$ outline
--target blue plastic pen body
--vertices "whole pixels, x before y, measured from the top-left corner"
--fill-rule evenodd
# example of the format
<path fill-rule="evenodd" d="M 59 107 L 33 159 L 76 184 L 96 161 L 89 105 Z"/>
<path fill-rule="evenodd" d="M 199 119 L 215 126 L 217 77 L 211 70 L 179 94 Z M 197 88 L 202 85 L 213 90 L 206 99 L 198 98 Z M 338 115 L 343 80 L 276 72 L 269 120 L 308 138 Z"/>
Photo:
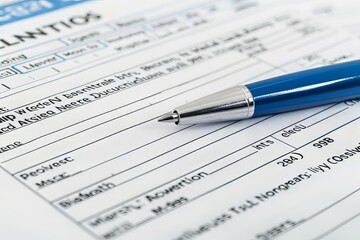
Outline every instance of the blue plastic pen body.
<path fill-rule="evenodd" d="M 303 71 L 285 75 L 249 84 L 246 85 L 252 94 L 255 102 L 255 110 L 254 117 L 271 114 L 285 112 L 337 102 L 360 97 L 360 60 L 348 62 Z"/>

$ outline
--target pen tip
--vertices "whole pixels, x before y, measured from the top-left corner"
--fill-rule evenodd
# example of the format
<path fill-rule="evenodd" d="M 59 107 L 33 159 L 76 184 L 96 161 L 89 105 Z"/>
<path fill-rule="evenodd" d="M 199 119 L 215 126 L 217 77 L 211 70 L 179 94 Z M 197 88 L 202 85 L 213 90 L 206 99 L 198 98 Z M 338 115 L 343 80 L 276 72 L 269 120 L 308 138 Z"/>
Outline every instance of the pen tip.
<path fill-rule="evenodd" d="M 171 112 L 169 113 L 168 113 L 164 115 L 158 119 L 158 122 L 171 123 L 175 123 L 177 124 L 179 120 L 178 114 L 176 113 Z"/>

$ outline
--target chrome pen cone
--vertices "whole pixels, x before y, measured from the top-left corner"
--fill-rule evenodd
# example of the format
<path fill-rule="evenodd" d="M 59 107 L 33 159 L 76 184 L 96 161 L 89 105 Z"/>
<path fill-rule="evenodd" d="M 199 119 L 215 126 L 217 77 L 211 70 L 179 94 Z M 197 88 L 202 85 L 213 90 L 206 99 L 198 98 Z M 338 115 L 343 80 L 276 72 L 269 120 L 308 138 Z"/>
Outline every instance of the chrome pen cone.
<path fill-rule="evenodd" d="M 164 115 L 158 119 L 158 122 L 171 123 L 177 123 L 179 119 L 178 116 L 178 114 L 171 112 L 169 113 L 168 113 Z"/>

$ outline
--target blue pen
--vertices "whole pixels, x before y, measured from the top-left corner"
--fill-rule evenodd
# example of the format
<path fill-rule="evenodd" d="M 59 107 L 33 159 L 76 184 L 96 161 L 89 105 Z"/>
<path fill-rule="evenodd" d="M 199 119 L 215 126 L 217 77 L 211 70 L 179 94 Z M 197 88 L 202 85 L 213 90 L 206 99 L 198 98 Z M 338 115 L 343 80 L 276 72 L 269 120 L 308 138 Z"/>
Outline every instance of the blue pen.
<path fill-rule="evenodd" d="M 244 85 L 239 85 L 207 96 L 178 107 L 171 112 L 164 115 L 159 119 L 159 122 L 173 122 L 177 124 L 192 124 L 208 122 L 228 121 L 244 119 L 279 113 L 313 107 L 321 105 L 353 99 L 360 97 L 360 60 L 348 62 L 297 72 L 285 75 Z"/>

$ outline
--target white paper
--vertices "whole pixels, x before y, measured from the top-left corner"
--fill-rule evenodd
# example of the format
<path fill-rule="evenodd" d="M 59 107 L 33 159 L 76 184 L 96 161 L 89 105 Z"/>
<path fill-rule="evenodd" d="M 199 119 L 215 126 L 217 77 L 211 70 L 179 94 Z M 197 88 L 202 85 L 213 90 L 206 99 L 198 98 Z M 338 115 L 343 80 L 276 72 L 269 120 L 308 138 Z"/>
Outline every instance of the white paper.
<path fill-rule="evenodd" d="M 299 8 L 303 11 L 313 14 L 315 16 L 319 17 L 328 24 L 332 26 L 336 26 L 343 29 L 347 31 L 351 34 L 359 35 L 360 31 L 360 20 L 357 13 L 360 6 L 360 2 L 355 0 L 345 0 L 341 1 L 331 0 L 319 0 L 283 1 L 279 0 L 277 1 L 263 1 L 264 5 L 266 3 L 273 7 L 286 6 L 290 8 L 299 9 Z"/>
<path fill-rule="evenodd" d="M 195 239 L 358 239 L 360 235 L 357 225 L 359 212 L 360 122 L 360 100 L 353 100 L 306 110 L 236 122 L 183 126 L 156 123 L 157 118 L 174 107 L 200 97 L 240 83 L 246 83 L 303 69 L 357 59 L 360 53 L 358 38 L 321 19 L 294 8 L 279 8 L 255 1 L 134 1 L 126 3 L 119 1 L 91 1 L 0 27 L 3 46 L 0 59 L 1 66 L 0 161 L 0 184 L 3 191 L 0 207 L 0 239 L 164 239 L 182 240 Z M 16 42 L 19 38 L 15 36 L 37 28 L 48 33 L 11 46 L 5 43 Z M 62 31 L 49 30 L 48 23 L 60 23 Z M 74 17 L 87 23 L 70 25 Z"/>

